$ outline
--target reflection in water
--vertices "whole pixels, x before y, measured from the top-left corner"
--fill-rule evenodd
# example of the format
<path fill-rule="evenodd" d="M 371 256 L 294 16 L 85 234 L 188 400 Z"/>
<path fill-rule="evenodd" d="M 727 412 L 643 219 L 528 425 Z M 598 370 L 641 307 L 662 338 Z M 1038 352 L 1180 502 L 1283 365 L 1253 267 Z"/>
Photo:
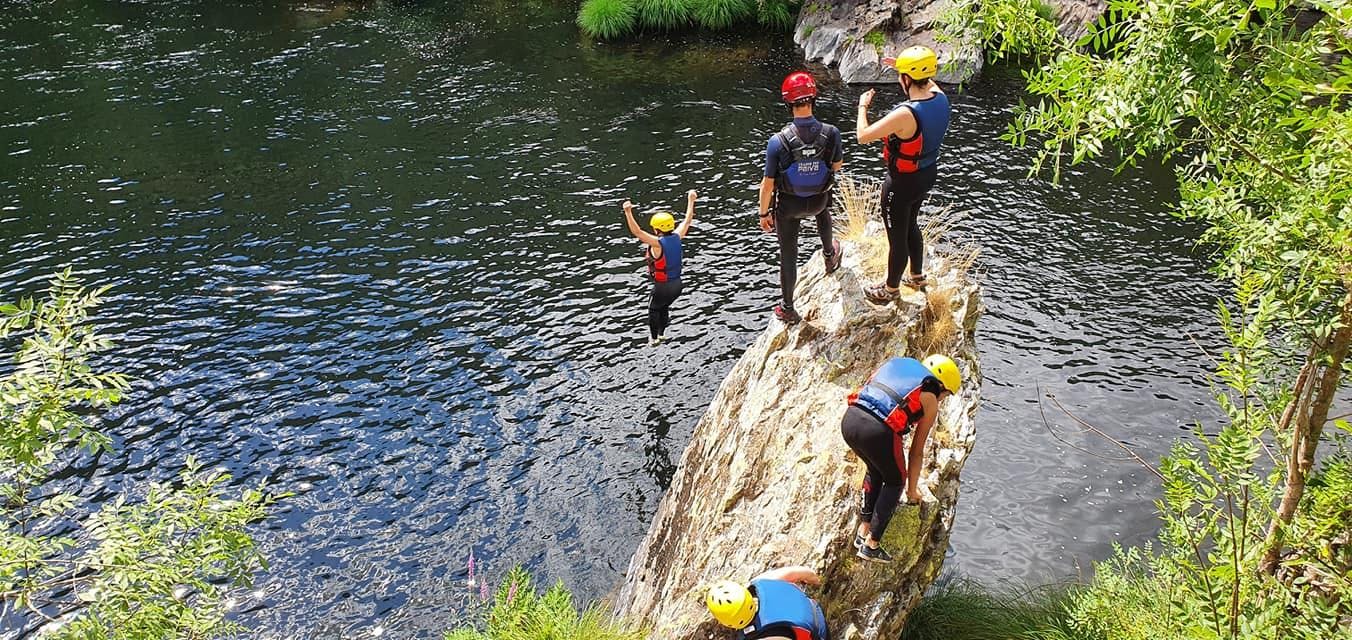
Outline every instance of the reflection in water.
<path fill-rule="evenodd" d="M 436 637 L 467 603 L 465 560 L 472 549 L 493 576 L 519 562 L 592 598 L 611 590 L 648 523 L 694 425 L 730 366 L 767 321 L 777 292 L 775 243 L 755 229 L 754 200 L 764 142 L 787 118 L 774 89 L 797 55 L 786 39 L 727 38 L 616 45 L 579 41 L 569 3 L 480 1 L 429 6 L 380 3 L 314 15 L 287 3 L 59 1 L 8 6 L 0 31 L 0 81 L 10 88 L 0 108 L 0 298 L 33 289 L 67 261 L 89 280 L 116 286 L 99 319 L 121 346 L 104 364 L 138 379 L 133 396 L 107 418 L 119 451 L 73 472 L 72 487 L 97 504 L 137 481 L 170 476 L 189 454 L 231 470 L 241 485 L 265 480 L 297 493 L 259 533 L 273 566 L 242 607 L 241 620 L 275 637 L 355 637 L 379 627 L 395 638 Z M 1059 189 L 1023 176 L 1028 157 L 997 139 L 1017 95 L 1011 83 L 992 76 L 955 95 L 954 131 L 928 215 L 965 212 L 957 234 L 982 246 L 988 311 L 978 329 L 985 381 L 978 447 L 966 470 L 951 564 L 986 580 L 1060 574 L 1153 533 L 1150 502 L 1158 490 L 1143 471 L 1086 456 L 1050 437 L 1039 418 L 1036 385 L 1153 457 L 1163 452 L 1182 426 L 1215 419 L 1189 335 L 1212 345 L 1211 286 L 1191 248 L 1197 231 L 1167 215 L 1173 184 L 1160 168 L 1115 175 L 1098 168 L 1076 169 Z M 676 203 L 688 187 L 700 188 L 702 211 L 687 247 L 687 283 L 667 345 L 645 348 L 643 267 L 622 227 L 619 202 Z M 857 91 L 826 81 L 818 113 L 848 126 Z M 849 171 L 877 174 L 877 149 L 846 144 Z"/>

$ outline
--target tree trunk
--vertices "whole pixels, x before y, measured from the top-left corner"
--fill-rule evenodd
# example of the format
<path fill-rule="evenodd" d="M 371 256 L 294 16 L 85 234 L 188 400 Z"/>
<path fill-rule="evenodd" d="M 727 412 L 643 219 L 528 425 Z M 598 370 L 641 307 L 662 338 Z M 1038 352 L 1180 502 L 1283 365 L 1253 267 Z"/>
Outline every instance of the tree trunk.
<path fill-rule="evenodd" d="M 1290 417 L 1289 423 L 1292 427 L 1291 444 L 1287 463 L 1286 484 L 1280 504 L 1268 529 L 1260 570 L 1274 576 L 1284 544 L 1284 528 L 1289 525 L 1303 496 L 1307 479 L 1314 465 L 1317 450 L 1333 399 L 1341 380 L 1342 367 L 1352 343 L 1352 289 L 1344 298 L 1340 318 L 1340 325 L 1333 333 L 1327 349 L 1314 349 L 1308 358 L 1284 418 Z M 1326 354 L 1329 361 L 1319 363 Z"/>

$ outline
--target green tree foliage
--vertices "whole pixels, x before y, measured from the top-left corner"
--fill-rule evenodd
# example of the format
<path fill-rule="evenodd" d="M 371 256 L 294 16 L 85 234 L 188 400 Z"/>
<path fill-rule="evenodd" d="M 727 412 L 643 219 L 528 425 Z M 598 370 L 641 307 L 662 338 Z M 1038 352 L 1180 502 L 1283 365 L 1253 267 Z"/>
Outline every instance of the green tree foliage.
<path fill-rule="evenodd" d="M 479 625 L 455 630 L 444 635 L 445 640 L 642 640 L 647 636 L 642 630 L 626 625 L 601 609 L 593 606 L 580 613 L 574 604 L 571 595 L 561 583 L 557 583 L 542 593 L 538 592 L 527 572 L 518 567 L 510 572 L 496 591 L 483 614 Z"/>
<path fill-rule="evenodd" d="M 1108 156 L 1125 165 L 1160 156 L 1177 161 L 1181 215 L 1206 223 L 1205 244 L 1213 250 L 1217 274 L 1229 280 L 1235 295 L 1218 312 L 1231 347 L 1216 358 L 1217 400 L 1228 419 L 1217 434 L 1178 444 L 1161 464 L 1165 494 L 1158 504 L 1162 520 L 1159 546 L 1146 553 L 1123 551 L 1071 605 L 1075 620 L 1104 638 L 1331 638 L 1352 615 L 1345 551 L 1352 491 L 1343 447 L 1316 469 L 1316 455 L 1335 395 L 1343 383 L 1352 331 L 1352 142 L 1352 4 L 1344 0 L 1110 0 L 1107 13 L 1075 42 L 1064 40 L 1032 0 L 972 0 L 947 15 L 951 35 L 979 38 L 994 56 L 1035 56 L 1039 64 L 1026 74 L 1031 99 L 1020 106 L 1006 136 L 1015 143 L 1040 145 L 1033 170 L 1050 169 L 1056 179 L 1063 164 Z"/>
<path fill-rule="evenodd" d="M 53 278 L 45 299 L 26 298 L 0 307 L 0 346 L 17 344 L 12 367 L 0 380 L 0 530 L 0 615 L 43 630 L 54 640 L 146 640 L 218 637 L 241 630 L 225 618 L 227 589 L 244 584 L 265 564 L 245 527 L 263 518 L 274 497 L 254 488 L 237 497 L 227 497 L 228 476 L 218 471 L 207 471 L 191 459 L 175 483 L 153 483 L 138 501 L 124 496 L 86 516 L 76 495 L 51 489 L 50 476 L 83 452 L 108 451 L 111 439 L 96 429 L 89 415 L 120 400 L 130 387 L 125 375 L 94 372 L 89 359 L 112 345 L 87 320 L 107 288 L 87 289 L 67 270 Z"/>
<path fill-rule="evenodd" d="M 633 34 L 639 30 L 662 31 L 673 31 L 696 27 L 713 30 L 726 30 L 738 25 L 756 23 L 768 28 L 785 31 L 793 26 L 801 0 L 586 0 L 580 9 L 577 22 L 583 31 L 593 37 L 612 39 Z"/>

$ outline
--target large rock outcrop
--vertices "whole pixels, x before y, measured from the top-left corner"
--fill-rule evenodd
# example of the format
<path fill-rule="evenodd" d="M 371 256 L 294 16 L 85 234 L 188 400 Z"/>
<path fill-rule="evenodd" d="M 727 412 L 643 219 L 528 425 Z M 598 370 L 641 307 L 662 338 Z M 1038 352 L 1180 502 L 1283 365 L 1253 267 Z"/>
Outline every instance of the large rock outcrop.
<path fill-rule="evenodd" d="M 893 638 L 910 610 L 940 570 L 955 512 L 961 469 L 975 441 L 974 416 L 981 384 L 972 336 L 980 305 L 978 286 L 967 281 L 964 267 L 951 268 L 958 258 L 933 257 L 927 267 L 932 279 L 929 294 L 912 292 L 893 305 L 873 306 L 862 297 L 862 286 L 880 279 L 877 248 L 846 241 L 843 268 L 831 276 L 824 275 L 819 252 L 801 273 L 797 297 L 805 321 L 790 328 L 774 320 L 731 370 L 696 429 L 648 533 L 633 558 L 618 596 L 619 612 L 649 626 L 655 639 L 723 638 L 702 605 L 706 586 L 723 578 L 746 580 L 769 568 L 794 564 L 813 566 L 823 578 L 823 586 L 809 590 L 824 606 L 835 639 Z M 842 440 L 839 429 L 847 394 L 863 382 L 886 357 L 900 353 L 915 355 L 942 349 L 954 355 L 965 375 L 962 394 L 943 403 L 938 427 L 927 445 L 922 481 L 926 498 L 920 506 L 900 505 L 883 542 L 898 559 L 889 566 L 857 560 L 851 542 L 863 467 Z"/>
<path fill-rule="evenodd" d="M 965 82 L 982 68 L 981 48 L 969 39 L 941 42 L 937 38 L 941 15 L 960 0 L 806 0 L 800 13 L 794 36 L 795 42 L 802 47 L 806 58 L 838 67 L 842 79 L 849 83 L 872 83 L 895 82 L 896 74 L 879 67 L 880 60 L 912 45 L 925 45 L 937 50 L 940 64 L 937 79 L 945 83 Z M 1050 19 L 1055 20 L 1062 35 L 1073 36 L 1082 33 L 1086 25 L 1101 15 L 1106 6 L 1106 0 L 1046 0 Z"/>

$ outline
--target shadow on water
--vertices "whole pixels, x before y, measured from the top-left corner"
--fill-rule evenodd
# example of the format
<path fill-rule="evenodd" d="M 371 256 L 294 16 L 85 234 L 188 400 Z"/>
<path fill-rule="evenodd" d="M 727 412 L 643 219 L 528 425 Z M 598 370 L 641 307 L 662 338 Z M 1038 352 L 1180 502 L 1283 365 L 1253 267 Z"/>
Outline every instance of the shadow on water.
<path fill-rule="evenodd" d="M 754 229 L 754 198 L 765 141 L 786 119 L 775 90 L 797 55 L 785 37 L 677 37 L 646 44 L 609 44 L 579 39 L 570 2 L 512 2 L 324 4 L 58 0 L 10 7 L 0 25 L 0 81 L 10 88 L 0 112 L 0 294 L 31 290 L 69 261 L 89 280 L 116 286 L 99 319 L 121 346 L 104 364 L 136 377 L 135 393 L 106 420 L 119 449 L 98 468 L 82 463 L 69 482 L 95 505 L 144 480 L 170 476 L 189 454 L 229 469 L 241 485 L 264 480 L 297 493 L 259 533 L 273 568 L 243 600 L 241 619 L 271 637 L 436 637 L 468 603 L 466 560 L 472 549 L 493 576 L 518 562 L 591 598 L 615 584 L 673 474 L 691 430 L 734 360 L 765 324 L 776 295 L 775 244 Z M 1214 290 L 1191 246 L 1198 230 L 1167 215 L 1175 191 L 1166 171 L 1076 168 L 1059 188 L 1024 176 L 1029 156 L 998 141 L 1019 89 L 996 73 L 958 94 L 942 180 L 927 211 L 951 207 L 968 215 L 958 233 L 982 246 L 989 309 L 978 332 L 986 381 L 979 447 L 968 467 L 950 564 L 985 580 L 1059 574 L 1153 533 L 1150 502 L 1157 490 L 1140 470 L 1086 456 L 1049 436 L 1039 419 L 1035 384 L 1154 457 L 1187 425 L 1215 418 L 1191 340 L 1215 344 L 1210 309 Z M 644 282 L 637 244 L 625 237 L 618 203 L 630 197 L 644 210 L 676 208 L 692 186 L 702 191 L 697 224 L 687 244 L 687 290 L 674 311 L 671 343 L 644 347 Z M 857 93 L 827 78 L 819 114 L 848 126 Z M 876 149 L 846 143 L 849 171 L 877 173 Z M 884 88 L 877 104 L 897 100 L 896 89 Z"/>

